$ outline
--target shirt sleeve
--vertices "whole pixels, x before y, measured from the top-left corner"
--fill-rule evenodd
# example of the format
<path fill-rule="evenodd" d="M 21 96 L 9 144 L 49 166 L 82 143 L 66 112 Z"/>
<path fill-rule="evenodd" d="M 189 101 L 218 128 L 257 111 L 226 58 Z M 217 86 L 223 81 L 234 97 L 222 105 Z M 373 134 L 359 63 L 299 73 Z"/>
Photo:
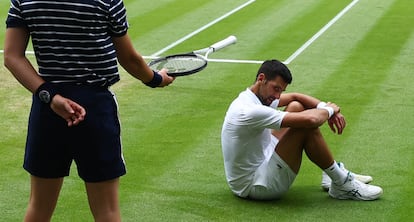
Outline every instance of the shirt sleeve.
<path fill-rule="evenodd" d="M 20 1 L 16 0 L 11 0 L 10 8 L 8 14 L 6 21 L 6 28 L 21 27 L 22 27 L 26 28 L 27 26 L 25 21 L 21 13 L 20 5 Z"/>
<path fill-rule="evenodd" d="M 281 128 L 281 124 L 283 119 L 287 112 L 281 111 L 267 106 L 259 105 L 250 105 L 248 106 L 238 107 L 237 109 L 233 109 L 228 112 L 227 121 L 234 125 L 245 126 L 258 129 L 263 129 L 268 128 L 277 130 Z"/>
<path fill-rule="evenodd" d="M 279 130 L 281 128 L 281 124 L 283 119 L 286 114 L 286 112 L 278 110 L 275 109 L 270 107 L 260 105 L 256 107 L 254 108 L 256 109 L 251 110 L 249 117 L 252 126 L 259 128 L 267 128 Z"/>
<path fill-rule="evenodd" d="M 110 21 L 109 28 L 109 32 L 111 36 L 119 37 L 125 35 L 127 32 L 129 26 L 127 20 L 126 8 L 125 7 L 122 0 L 113 0 L 112 2 L 111 0 L 111 5 L 109 11 L 109 19 L 110 17 L 109 23 Z"/>

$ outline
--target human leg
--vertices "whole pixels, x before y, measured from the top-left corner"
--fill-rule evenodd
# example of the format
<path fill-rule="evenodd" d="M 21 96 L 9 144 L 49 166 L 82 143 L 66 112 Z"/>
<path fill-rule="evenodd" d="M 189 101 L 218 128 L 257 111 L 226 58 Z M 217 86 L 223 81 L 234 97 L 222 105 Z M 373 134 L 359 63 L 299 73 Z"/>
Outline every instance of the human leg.
<path fill-rule="evenodd" d="M 63 178 L 51 179 L 42 178 L 34 176 L 31 176 L 31 190 L 29 202 L 24 221 L 26 222 L 35 221 L 50 221 L 51 218 L 56 205 L 63 181 Z"/>
<path fill-rule="evenodd" d="M 67 86 L 64 95 L 69 98 L 82 104 L 87 110 L 88 114 L 84 122 L 77 127 L 73 135 L 77 140 L 73 142 L 74 152 L 74 160 L 77 166 L 78 175 L 84 180 L 90 209 L 96 222 L 105 221 L 121 221 L 118 192 L 119 186 L 119 177 L 126 173 L 125 165 L 123 157 L 120 135 L 120 124 L 118 116 L 118 109 L 115 97 L 108 89 L 98 87 L 92 88 L 81 86 Z"/>
<path fill-rule="evenodd" d="M 296 129 L 284 128 L 278 131 L 272 131 L 272 134 L 277 137 L 281 141 L 278 146 L 281 147 L 277 152 L 286 162 L 286 159 L 290 159 L 289 163 L 296 173 L 298 173 L 301 162 L 303 149 L 311 160 L 323 170 L 331 166 L 331 170 L 339 170 L 339 166 L 333 165 L 334 161 L 333 157 L 319 129 L 320 128 L 310 129 Z M 285 111 L 292 112 L 300 112 L 305 110 L 304 106 L 300 102 L 294 101 L 286 105 Z M 284 146 L 290 147 L 292 146 L 297 148 L 296 152 L 291 152 L 292 148 L 287 148 L 285 152 Z M 307 140 L 306 144 L 300 145 L 305 139 L 308 135 L 311 136 Z M 288 131 L 289 133 L 288 138 L 284 138 Z M 346 175 L 342 174 L 342 179 L 345 179 Z M 300 134 L 304 134 L 307 136 L 302 135 Z M 293 143 L 295 144 L 288 144 Z M 321 163 L 322 165 L 318 164 Z"/>
<path fill-rule="evenodd" d="M 119 204 L 119 196 L 118 192 L 119 186 L 119 178 L 101 182 L 96 182 L 92 183 L 88 182 L 85 183 L 89 204 L 91 210 L 93 215 L 96 222 L 105 222 L 103 221 L 114 222 L 121 221 L 120 209 Z"/>
<path fill-rule="evenodd" d="M 336 199 L 370 200 L 378 199 L 383 193 L 382 188 L 372 185 L 368 185 L 356 179 L 351 172 L 346 172 L 339 167 L 334 160 L 332 155 L 319 130 L 320 129 L 297 129 L 289 128 L 281 139 L 276 147 L 276 153 L 291 167 L 294 172 L 298 172 L 301 164 L 302 154 L 304 150 L 308 158 L 326 172 L 332 180 L 331 187 L 329 190 L 329 195 Z"/>
<path fill-rule="evenodd" d="M 287 128 L 284 133 L 283 137 L 279 138 L 279 142 L 276 147 L 276 152 L 292 169 L 296 173 L 300 172 L 299 171 L 302 160 L 302 154 L 304 150 L 309 159 L 322 169 L 325 169 L 331 166 L 334 162 L 333 157 L 319 129 L 317 128 L 313 129 Z"/>
<path fill-rule="evenodd" d="M 300 103 L 296 101 L 294 101 L 290 103 L 285 107 L 285 111 L 292 112 L 300 112 L 305 110 L 304 106 Z M 288 128 L 282 128 L 279 130 L 272 130 L 272 134 L 278 138 L 279 139 L 283 137 L 283 136 L 286 132 Z"/>
<path fill-rule="evenodd" d="M 311 160 L 322 169 L 325 169 L 332 165 L 334 161 L 333 157 L 319 129 L 319 128 L 310 129 L 288 128 L 284 128 L 277 131 L 273 129 L 272 134 L 278 138 L 279 142 L 276 148 L 276 152 L 292 169 L 296 173 L 298 173 L 301 164 L 303 149 L 306 153 Z M 292 112 L 300 112 L 306 109 L 304 107 L 300 102 L 295 101 L 290 103 L 286 106 L 285 111 Z M 319 161 L 322 165 L 320 166 Z"/>
<path fill-rule="evenodd" d="M 299 112 L 305 110 L 304 106 L 300 103 L 296 101 L 294 101 L 287 105 L 285 110 L 291 112 Z M 326 191 L 328 191 L 332 181 L 331 179 L 325 171 L 322 171 L 322 180 L 321 184 L 322 188 Z M 354 178 L 366 184 L 371 182 L 372 181 L 372 177 L 367 175 L 362 175 L 354 173 L 353 172 Z M 286 128 L 285 128 L 278 131 L 274 131 L 273 133 L 276 137 L 281 138 L 283 137 L 287 130 Z M 350 172 L 345 168 L 343 163 L 338 163 L 339 168 L 343 170 L 347 173 Z"/>
<path fill-rule="evenodd" d="M 299 171 L 301 163 L 303 150 L 305 152 L 309 159 L 322 169 L 332 180 L 331 187 L 333 187 L 329 192 L 330 196 L 337 199 L 372 200 L 375 200 L 381 196 L 383 191 L 379 186 L 367 185 L 360 181 L 361 180 L 368 182 L 373 179 L 362 175 L 355 174 L 342 169 L 335 161 L 332 154 L 321 133 L 319 128 L 311 129 L 298 129 L 286 128 L 280 131 L 273 131 L 272 134 L 280 140 L 276 148 L 276 152 L 292 169 L 296 174 Z M 290 112 L 296 112 L 304 110 L 303 106 L 299 103 L 295 102 L 288 105 L 286 110 Z"/>

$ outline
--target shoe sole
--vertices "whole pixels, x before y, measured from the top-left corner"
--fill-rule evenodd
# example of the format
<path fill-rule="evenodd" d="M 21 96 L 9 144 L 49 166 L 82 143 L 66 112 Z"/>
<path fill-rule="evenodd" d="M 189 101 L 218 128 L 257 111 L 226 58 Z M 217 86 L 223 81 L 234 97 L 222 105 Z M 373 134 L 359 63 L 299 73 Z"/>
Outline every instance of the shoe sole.
<path fill-rule="evenodd" d="M 356 179 L 366 184 L 369 184 L 373 180 L 371 176 L 364 176 L 356 174 L 354 174 Z M 324 192 L 325 191 L 329 191 L 330 185 L 331 184 L 321 184 L 321 186 Z"/>
<path fill-rule="evenodd" d="M 383 194 L 383 190 L 381 189 L 382 190 L 378 193 L 369 197 L 365 197 L 359 196 L 361 197 L 353 196 L 343 195 L 335 196 L 329 192 L 329 196 L 335 199 L 344 200 L 358 200 L 367 201 L 371 201 L 379 199 L 379 197 Z"/>

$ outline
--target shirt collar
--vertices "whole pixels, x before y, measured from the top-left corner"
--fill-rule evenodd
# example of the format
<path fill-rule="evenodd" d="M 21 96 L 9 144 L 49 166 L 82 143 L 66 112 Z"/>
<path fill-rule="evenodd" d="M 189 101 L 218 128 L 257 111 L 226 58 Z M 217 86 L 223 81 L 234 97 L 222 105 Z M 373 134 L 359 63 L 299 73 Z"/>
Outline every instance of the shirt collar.
<path fill-rule="evenodd" d="M 261 101 L 259 99 L 256 94 L 254 94 L 252 90 L 249 88 L 248 87 L 245 91 L 246 96 L 248 96 L 250 100 L 256 104 L 260 104 L 262 105 Z"/>

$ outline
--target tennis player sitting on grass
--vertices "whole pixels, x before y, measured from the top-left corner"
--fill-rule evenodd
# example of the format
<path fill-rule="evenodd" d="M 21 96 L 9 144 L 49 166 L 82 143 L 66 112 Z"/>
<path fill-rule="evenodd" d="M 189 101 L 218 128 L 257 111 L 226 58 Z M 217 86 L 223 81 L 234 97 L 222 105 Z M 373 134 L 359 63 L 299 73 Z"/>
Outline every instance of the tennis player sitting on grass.
<path fill-rule="evenodd" d="M 340 108 L 334 103 L 326 103 L 310 96 L 298 93 L 283 93 L 292 80 L 291 72 L 284 64 L 276 60 L 270 60 L 264 62 L 258 71 L 254 84 L 240 94 L 230 105 L 223 124 L 221 137 L 225 171 L 228 184 L 233 193 L 240 197 L 261 200 L 279 199 L 288 191 L 300 169 L 303 152 L 307 155 L 310 160 L 323 170 L 323 187 L 329 190 L 329 195 L 337 199 L 374 200 L 379 198 L 383 192 L 381 187 L 365 184 L 371 181 L 372 177 L 355 174 L 345 169 L 344 165 L 335 161 L 319 129 L 321 125 L 327 122 L 334 133 L 342 134 L 346 124 L 344 117 L 340 112 Z M 277 110 L 276 107 L 285 107 L 284 111 Z"/>

